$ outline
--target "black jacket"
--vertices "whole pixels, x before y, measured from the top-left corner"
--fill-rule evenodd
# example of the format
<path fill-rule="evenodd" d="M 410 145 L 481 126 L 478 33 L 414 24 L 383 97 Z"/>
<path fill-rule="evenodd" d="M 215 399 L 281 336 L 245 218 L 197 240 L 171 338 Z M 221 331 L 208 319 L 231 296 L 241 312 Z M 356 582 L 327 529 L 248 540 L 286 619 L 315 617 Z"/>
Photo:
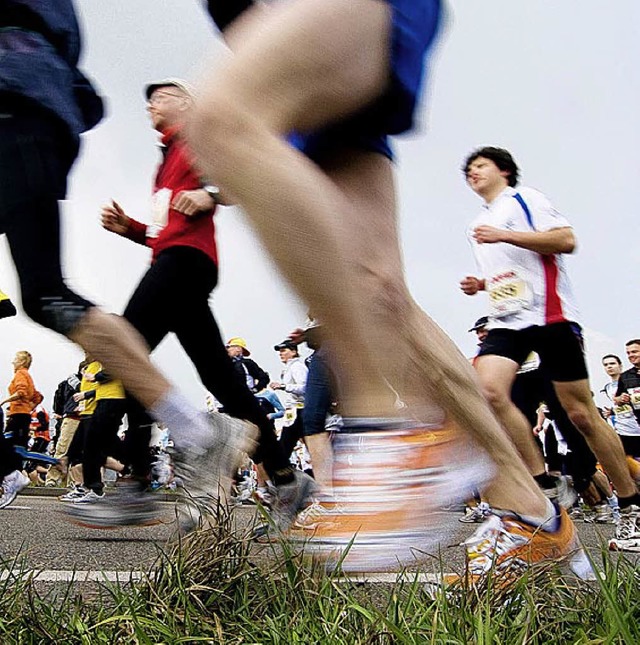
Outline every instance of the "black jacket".
<path fill-rule="evenodd" d="M 81 379 L 80 374 L 73 374 L 59 384 L 54 395 L 53 406 L 53 412 L 64 417 L 69 416 L 77 416 L 76 409 L 78 404 L 73 399 L 73 395 L 79 391 Z"/>

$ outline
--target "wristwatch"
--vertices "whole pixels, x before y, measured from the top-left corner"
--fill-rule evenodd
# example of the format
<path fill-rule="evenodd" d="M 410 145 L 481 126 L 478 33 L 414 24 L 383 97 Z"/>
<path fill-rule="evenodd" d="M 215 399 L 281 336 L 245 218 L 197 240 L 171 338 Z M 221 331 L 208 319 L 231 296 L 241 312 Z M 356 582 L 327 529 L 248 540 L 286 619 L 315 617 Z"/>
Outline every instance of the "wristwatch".
<path fill-rule="evenodd" d="M 202 186 L 203 190 L 208 193 L 213 200 L 215 204 L 221 204 L 221 198 L 220 189 L 216 186 L 210 184 L 206 184 Z"/>

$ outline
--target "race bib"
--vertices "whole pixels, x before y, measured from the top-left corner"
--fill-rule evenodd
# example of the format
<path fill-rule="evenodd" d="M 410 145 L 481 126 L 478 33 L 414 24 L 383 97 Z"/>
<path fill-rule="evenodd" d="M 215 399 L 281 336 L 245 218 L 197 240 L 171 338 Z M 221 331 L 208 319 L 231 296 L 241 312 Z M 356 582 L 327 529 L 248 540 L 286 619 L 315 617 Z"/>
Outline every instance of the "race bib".
<path fill-rule="evenodd" d="M 627 391 L 630 397 L 630 403 L 634 410 L 640 410 L 640 387 L 633 388 L 629 388 Z"/>
<path fill-rule="evenodd" d="M 622 404 L 620 405 L 614 405 L 613 410 L 615 417 L 620 418 L 630 418 L 634 416 L 632 407 L 628 404 Z"/>
<path fill-rule="evenodd" d="M 508 270 L 491 277 L 486 284 L 486 288 L 489 295 L 491 311 L 491 317 L 499 318 L 519 313 L 521 311 L 530 307 L 532 300 L 532 294 L 529 284 L 514 270 Z"/>
<path fill-rule="evenodd" d="M 172 195 L 172 191 L 166 187 L 155 192 L 152 197 L 151 206 L 152 223 L 147 228 L 147 236 L 153 238 L 158 237 L 160 233 L 166 226 L 168 222 L 168 216 Z"/>

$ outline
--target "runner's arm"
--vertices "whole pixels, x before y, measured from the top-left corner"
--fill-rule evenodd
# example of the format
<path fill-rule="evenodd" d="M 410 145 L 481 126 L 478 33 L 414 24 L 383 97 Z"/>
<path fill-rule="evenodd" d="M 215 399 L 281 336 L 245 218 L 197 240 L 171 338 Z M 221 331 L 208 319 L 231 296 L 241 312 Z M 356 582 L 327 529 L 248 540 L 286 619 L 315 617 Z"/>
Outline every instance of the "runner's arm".
<path fill-rule="evenodd" d="M 486 225 L 482 225 L 475 228 L 473 232 L 473 237 L 478 244 L 489 244 L 501 242 L 509 244 L 545 255 L 572 253 L 576 247 L 576 240 L 572 227 L 564 227 L 556 228 L 545 231 L 514 231 L 501 229 Z"/>

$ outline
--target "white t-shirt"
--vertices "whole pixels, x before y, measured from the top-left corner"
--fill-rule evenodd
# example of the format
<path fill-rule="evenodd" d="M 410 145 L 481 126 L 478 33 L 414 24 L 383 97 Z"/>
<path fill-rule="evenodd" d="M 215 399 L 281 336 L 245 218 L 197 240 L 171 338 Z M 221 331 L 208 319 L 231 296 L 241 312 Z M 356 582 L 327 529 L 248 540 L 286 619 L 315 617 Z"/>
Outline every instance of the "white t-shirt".
<path fill-rule="evenodd" d="M 618 381 L 611 381 L 604 386 L 603 391 L 611 403 L 613 414 L 609 419 L 614 428 L 619 435 L 630 436 L 640 436 L 640 427 L 634 413 L 632 406 L 629 404 L 615 404 L 613 399 L 618 388 Z"/>
<path fill-rule="evenodd" d="M 308 369 L 303 359 L 299 357 L 294 357 L 285 364 L 281 376 L 281 382 L 284 386 L 285 393 L 285 408 L 302 408 L 304 405 L 304 397 L 308 372 Z"/>
<path fill-rule="evenodd" d="M 523 232 L 535 230 L 541 232 L 570 226 L 569 222 L 557 212 L 546 197 L 538 191 L 527 187 L 507 188 L 490 204 L 485 204 L 481 212 L 472 222 L 467 232 L 490 302 L 489 322 L 486 328 L 522 329 L 536 325 L 540 326 L 558 322 L 578 322 L 579 314 L 562 254 L 544 255 L 506 243 L 478 244 L 472 237 L 473 230 L 480 225 L 488 225 L 496 228 Z M 531 216 L 531 224 L 524 209 L 516 198 L 517 193 L 523 199 Z"/>

